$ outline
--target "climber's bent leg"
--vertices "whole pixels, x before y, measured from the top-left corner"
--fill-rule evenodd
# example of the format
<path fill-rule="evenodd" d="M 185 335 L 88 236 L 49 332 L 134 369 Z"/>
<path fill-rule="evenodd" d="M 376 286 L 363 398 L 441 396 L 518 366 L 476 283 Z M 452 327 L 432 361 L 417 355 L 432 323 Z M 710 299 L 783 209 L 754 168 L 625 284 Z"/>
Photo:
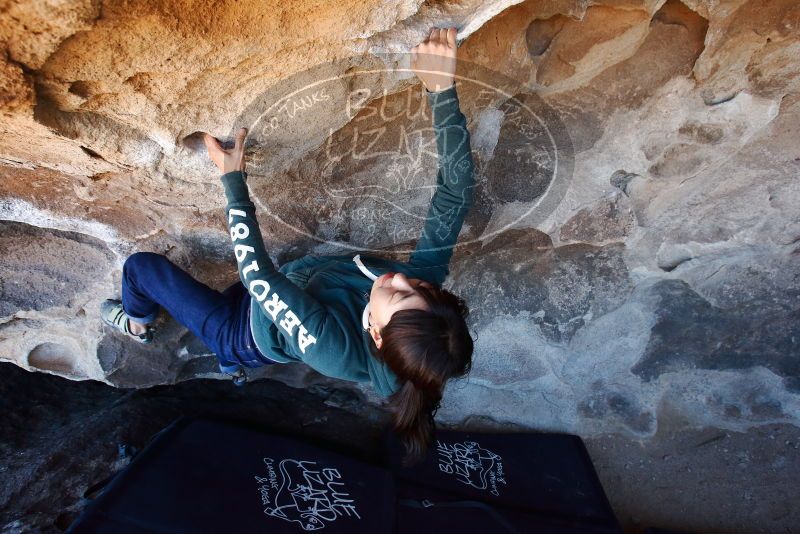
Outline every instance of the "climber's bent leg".
<path fill-rule="evenodd" d="M 149 323 L 156 319 L 160 305 L 176 320 L 202 340 L 217 356 L 223 366 L 244 365 L 252 368 L 267 363 L 255 347 L 251 336 L 247 313 L 249 309 L 249 294 L 231 285 L 223 294 L 198 281 L 163 255 L 149 252 L 138 252 L 127 258 L 123 267 L 122 284 L 122 301 L 125 312 L 136 322 Z"/>

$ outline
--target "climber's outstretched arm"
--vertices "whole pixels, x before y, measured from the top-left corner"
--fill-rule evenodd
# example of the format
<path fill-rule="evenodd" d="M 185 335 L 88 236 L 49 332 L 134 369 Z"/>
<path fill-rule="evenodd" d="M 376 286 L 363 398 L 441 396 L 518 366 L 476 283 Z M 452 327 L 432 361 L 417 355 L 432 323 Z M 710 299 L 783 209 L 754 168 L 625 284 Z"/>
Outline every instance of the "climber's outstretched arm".
<path fill-rule="evenodd" d="M 326 307 L 278 271 L 265 249 L 255 212 L 255 206 L 250 199 L 244 157 L 244 141 L 247 131 L 243 127 L 237 134 L 234 149 L 223 150 L 215 138 L 206 133 L 205 140 L 210 156 L 224 174 L 221 178 L 227 200 L 225 213 L 241 280 L 244 286 L 288 342 L 297 357 L 324 374 L 324 362 L 330 358 L 322 357 L 317 360 L 318 353 L 323 356 L 337 350 L 345 351 L 349 348 L 344 329 Z"/>
<path fill-rule="evenodd" d="M 416 267 L 425 267 L 427 272 L 423 277 L 439 286 L 443 283 L 449 271 L 450 260 L 465 218 L 473 202 L 474 176 L 474 166 L 471 154 L 470 136 L 466 126 L 466 118 L 460 110 L 454 77 L 456 64 L 456 28 L 440 29 L 434 28 L 427 40 L 412 49 L 411 66 L 424 85 L 429 104 L 432 111 L 439 161 L 437 177 L 437 188 L 432 199 L 421 236 L 408 262 Z"/>

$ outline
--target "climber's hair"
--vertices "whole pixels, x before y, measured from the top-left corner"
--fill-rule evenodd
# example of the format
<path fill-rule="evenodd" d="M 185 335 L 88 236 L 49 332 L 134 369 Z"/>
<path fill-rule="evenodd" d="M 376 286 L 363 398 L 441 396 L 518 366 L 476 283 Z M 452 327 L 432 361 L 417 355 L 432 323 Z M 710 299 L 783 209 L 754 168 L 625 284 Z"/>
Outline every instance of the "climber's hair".
<path fill-rule="evenodd" d="M 386 363 L 397 376 L 402 387 L 389 397 L 389 407 L 392 412 L 394 428 L 405 448 L 404 466 L 409 466 L 423 459 L 433 438 L 435 414 L 439 407 L 446 381 L 451 378 L 464 376 L 470 371 L 472 363 L 473 341 L 465 320 L 470 312 L 463 299 L 442 288 L 418 286 L 417 290 L 428 305 L 429 310 L 415 309 L 405 309 L 394 312 L 390 320 L 381 330 L 382 344 L 380 350 L 371 342 L 373 355 Z"/>

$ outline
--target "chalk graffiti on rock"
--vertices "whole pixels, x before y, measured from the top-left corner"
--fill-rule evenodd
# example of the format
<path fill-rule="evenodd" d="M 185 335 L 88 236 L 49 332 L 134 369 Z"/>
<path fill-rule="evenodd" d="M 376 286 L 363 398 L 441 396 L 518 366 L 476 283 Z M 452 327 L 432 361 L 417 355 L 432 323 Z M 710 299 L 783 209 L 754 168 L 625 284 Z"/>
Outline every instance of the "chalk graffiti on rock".
<path fill-rule="evenodd" d="M 310 94 L 305 94 L 285 100 L 275 108 L 275 113 L 264 122 L 264 131 L 268 133 L 279 129 L 281 124 L 281 119 L 292 119 L 301 112 L 309 110 L 319 102 L 324 102 L 332 99 L 331 95 L 326 93 L 326 89 L 323 88 Z"/>
<path fill-rule="evenodd" d="M 247 168 L 258 184 L 264 175 L 279 178 L 284 195 L 275 196 L 266 214 L 303 236 L 338 247 L 352 244 L 354 249 L 378 251 L 400 245 L 410 250 L 392 249 L 396 253 L 413 252 L 420 241 L 435 250 L 486 240 L 525 220 L 525 226 L 546 220 L 565 196 L 574 168 L 574 148 L 561 111 L 551 107 L 524 83 L 476 63 L 461 60 L 457 81 L 459 101 L 452 101 L 453 93 L 433 98 L 420 84 L 395 82 L 409 78 L 408 68 L 396 72 L 395 67 L 406 63 L 400 55 L 382 58 L 388 68 L 380 69 L 372 52 L 362 58 L 339 58 L 297 72 L 255 94 L 232 124 L 250 126 L 248 137 L 254 152 Z M 475 225 L 463 226 L 474 200 L 479 212 L 508 205 L 514 206 L 502 223 L 483 230 Z M 288 201 L 313 197 L 313 209 Z M 366 70 L 352 66 L 370 65 Z"/>
<path fill-rule="evenodd" d="M 489 491 L 492 495 L 499 496 L 498 484 L 507 485 L 502 460 L 500 456 L 480 446 L 477 442 L 470 441 L 459 442 L 450 444 L 437 440 L 437 451 L 440 471 L 453 475 L 461 482 L 476 488 Z"/>
<path fill-rule="evenodd" d="M 267 476 L 255 476 L 265 513 L 270 516 L 296 523 L 304 530 L 309 531 L 322 529 L 329 523 L 345 516 L 361 519 L 356 509 L 354 501 L 344 489 L 345 484 L 341 481 L 342 477 L 338 469 L 318 466 L 316 462 L 291 459 L 275 460 L 271 458 L 264 458 L 264 463 L 267 469 Z"/>

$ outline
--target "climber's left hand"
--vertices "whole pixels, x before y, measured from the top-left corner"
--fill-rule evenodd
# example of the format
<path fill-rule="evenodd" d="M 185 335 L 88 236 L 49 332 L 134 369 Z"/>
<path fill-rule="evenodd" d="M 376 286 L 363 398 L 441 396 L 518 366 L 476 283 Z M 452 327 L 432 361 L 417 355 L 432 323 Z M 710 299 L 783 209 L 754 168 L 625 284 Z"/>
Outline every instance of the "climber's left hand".
<path fill-rule="evenodd" d="M 246 163 L 244 155 L 244 142 L 247 135 L 247 129 L 243 127 L 238 130 L 235 139 L 235 143 L 234 147 L 228 150 L 223 149 L 216 138 L 207 133 L 203 136 L 209 156 L 223 174 L 234 171 L 246 171 Z"/>

